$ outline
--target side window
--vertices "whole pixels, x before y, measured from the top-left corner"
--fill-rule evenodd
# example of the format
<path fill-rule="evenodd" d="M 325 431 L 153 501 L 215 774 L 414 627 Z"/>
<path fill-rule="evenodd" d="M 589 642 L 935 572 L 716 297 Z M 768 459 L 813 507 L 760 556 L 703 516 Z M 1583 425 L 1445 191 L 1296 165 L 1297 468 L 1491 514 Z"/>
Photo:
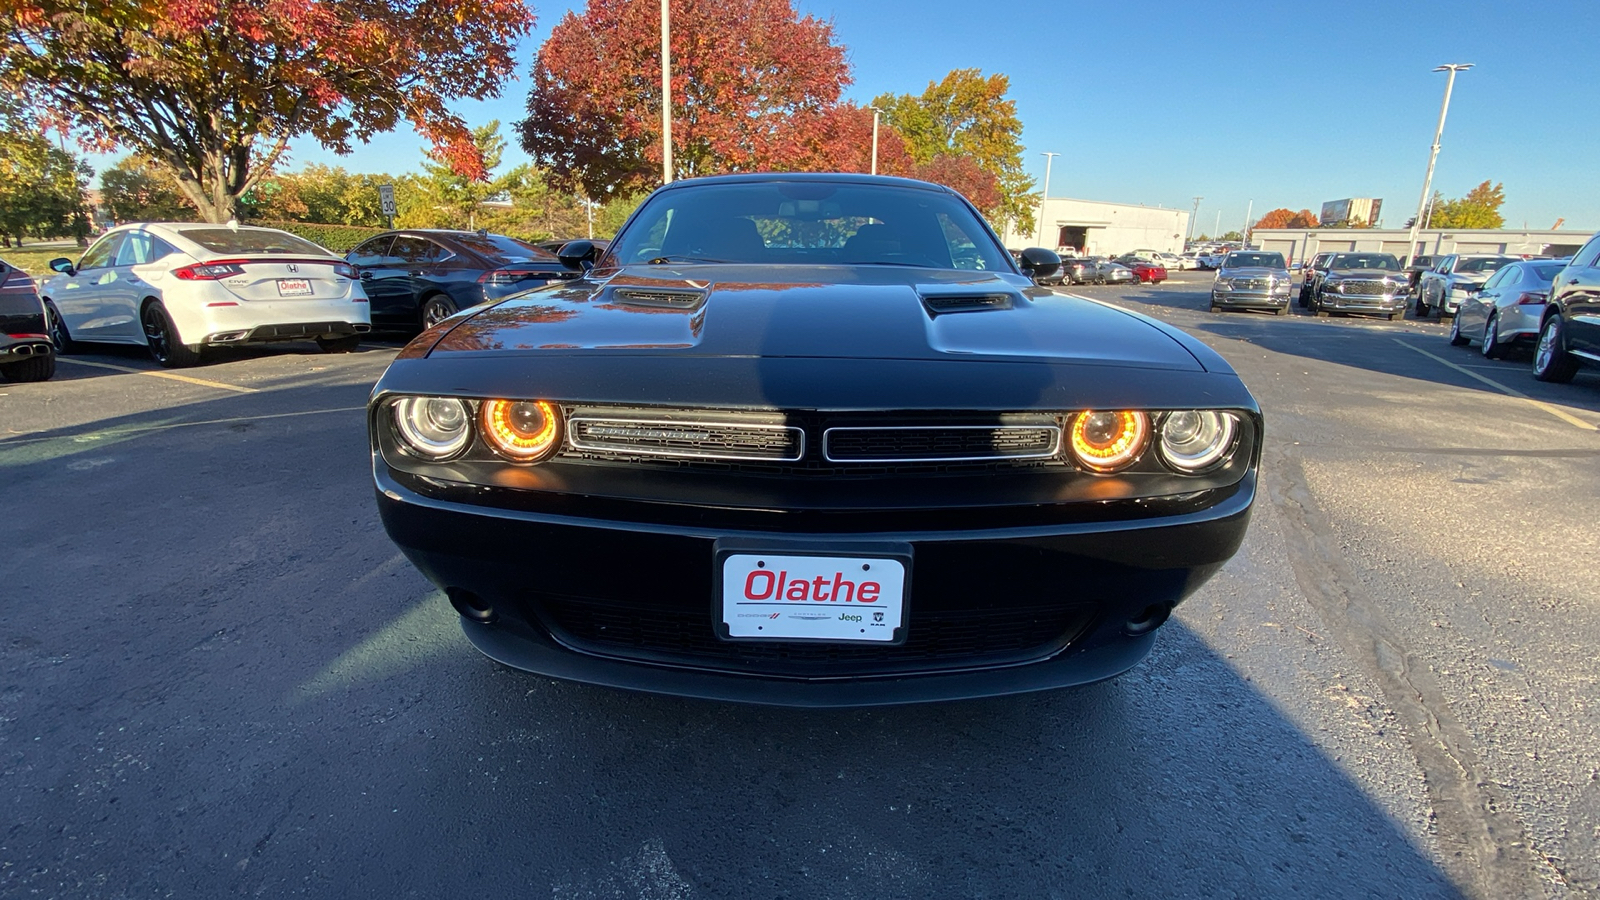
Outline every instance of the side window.
<path fill-rule="evenodd" d="M 411 236 L 400 236 L 395 238 L 394 244 L 390 252 L 392 256 L 405 263 L 412 264 L 423 264 L 435 262 L 447 255 L 440 245 L 423 238 Z"/>
<path fill-rule="evenodd" d="M 1600 236 L 1596 236 L 1585 245 L 1573 259 L 1569 265 L 1574 269 L 1583 268 L 1595 268 L 1600 257 Z"/>
<path fill-rule="evenodd" d="M 953 268 L 974 270 L 985 268 L 983 255 L 977 251 L 977 242 L 944 213 L 938 213 L 937 216 Z"/>
<path fill-rule="evenodd" d="M 118 267 L 123 267 L 146 264 L 154 259 L 153 250 L 153 242 L 149 235 L 141 232 L 128 232 L 125 237 L 118 251 L 114 265 Z"/>
<path fill-rule="evenodd" d="M 152 245 L 151 256 L 151 261 L 158 261 L 168 256 L 178 252 L 172 245 L 161 239 L 152 235 L 148 235 Z"/>
<path fill-rule="evenodd" d="M 1512 265 L 1504 268 L 1496 272 L 1484 285 L 1485 290 L 1499 287 L 1504 284 L 1514 284 L 1521 279 L 1521 266 Z"/>
<path fill-rule="evenodd" d="M 109 267 L 116 253 L 120 246 L 126 232 L 116 232 L 102 238 L 89 248 L 80 261 L 78 269 L 85 270 Z"/>
<path fill-rule="evenodd" d="M 392 235 L 385 235 L 370 240 L 361 244 L 347 256 L 347 261 L 359 266 L 373 266 L 384 265 L 389 261 L 387 252 L 391 243 L 394 239 Z"/>

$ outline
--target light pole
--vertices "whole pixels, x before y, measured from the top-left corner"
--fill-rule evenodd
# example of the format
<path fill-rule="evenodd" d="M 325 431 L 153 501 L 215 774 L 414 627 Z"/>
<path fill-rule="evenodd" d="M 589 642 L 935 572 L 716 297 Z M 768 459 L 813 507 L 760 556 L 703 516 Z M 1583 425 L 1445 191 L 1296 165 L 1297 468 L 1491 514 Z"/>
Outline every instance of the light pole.
<path fill-rule="evenodd" d="M 871 174 L 876 175 L 878 172 L 878 153 L 879 131 L 879 122 L 881 111 L 875 107 L 871 107 L 873 114 L 872 149 L 871 158 Z"/>
<path fill-rule="evenodd" d="M 1194 208 L 1184 238 L 1184 250 L 1188 250 L 1188 245 L 1192 238 L 1200 202 L 1204 199 L 1201 195 L 1194 197 Z"/>
<path fill-rule="evenodd" d="M 1048 193 L 1053 157 L 1061 154 L 1054 152 L 1042 152 L 1047 159 L 1047 165 L 1040 205 L 1039 225 L 1036 239 L 1038 247 L 1043 245 L 1044 224 L 1046 213 L 1046 202 L 1048 198 Z"/>
<path fill-rule="evenodd" d="M 1217 212 L 1214 227 L 1212 238 L 1214 240 L 1220 240 L 1220 220 L 1221 212 L 1220 208 Z"/>
<path fill-rule="evenodd" d="M 1453 89 L 1453 83 L 1458 72 L 1472 68 L 1475 64 L 1447 64 L 1433 68 L 1433 72 L 1448 71 L 1449 73 L 1435 135 L 1431 148 L 1428 166 L 1416 217 L 1413 220 L 1408 239 L 1408 246 L 1403 266 L 1409 267 L 1413 260 L 1418 232 L 1430 199 L 1431 183 L 1441 143 L 1442 134 Z"/>
<path fill-rule="evenodd" d="M 661 42 L 662 124 L 663 157 L 662 161 L 663 183 L 668 185 L 673 179 L 670 68 L 670 21 L 669 0 L 661 0 Z"/>

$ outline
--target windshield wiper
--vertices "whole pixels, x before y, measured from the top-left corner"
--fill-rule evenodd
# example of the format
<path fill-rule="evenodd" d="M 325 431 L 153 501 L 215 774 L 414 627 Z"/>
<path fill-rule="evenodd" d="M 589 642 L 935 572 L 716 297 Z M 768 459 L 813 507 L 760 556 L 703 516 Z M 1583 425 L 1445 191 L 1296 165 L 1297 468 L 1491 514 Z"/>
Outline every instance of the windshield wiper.
<path fill-rule="evenodd" d="M 676 263 L 729 263 L 729 260 L 684 256 L 660 256 L 645 261 L 649 265 L 662 265 Z"/>

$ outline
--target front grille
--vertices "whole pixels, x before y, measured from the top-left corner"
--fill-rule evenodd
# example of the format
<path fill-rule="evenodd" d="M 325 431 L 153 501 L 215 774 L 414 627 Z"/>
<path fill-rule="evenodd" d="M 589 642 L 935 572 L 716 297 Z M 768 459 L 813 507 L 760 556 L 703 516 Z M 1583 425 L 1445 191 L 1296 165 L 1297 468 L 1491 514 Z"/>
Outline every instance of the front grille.
<path fill-rule="evenodd" d="M 1050 426 L 972 426 L 844 427 L 828 429 L 824 435 L 824 456 L 828 461 L 889 463 L 908 462 L 953 462 L 1004 459 L 1035 459 L 1053 457 L 1059 448 L 1060 428 Z"/>
<path fill-rule="evenodd" d="M 1247 279 L 1236 279 L 1232 282 L 1234 290 L 1255 291 L 1270 291 L 1272 283 L 1269 279 L 1259 278 L 1249 278 Z"/>
<path fill-rule="evenodd" d="M 648 662 L 673 663 L 757 675 L 802 678 L 846 677 L 1013 664 L 1043 658 L 1063 648 L 1088 625 L 1090 613 L 1073 608 L 977 609 L 930 611 L 908 610 L 906 643 L 893 646 L 795 641 L 787 642 L 726 641 L 714 634 L 710 605 L 695 611 L 602 603 L 588 598 L 545 596 L 531 602 L 536 615 L 562 643 L 581 651 Z"/>
<path fill-rule="evenodd" d="M 1392 294 L 1399 288 L 1380 280 L 1348 280 L 1340 282 L 1343 291 L 1346 295 L 1367 296 L 1383 296 L 1387 294 Z"/>
<path fill-rule="evenodd" d="M 793 462 L 804 456 L 804 434 L 801 428 L 774 423 L 704 421 L 671 419 L 646 419 L 575 416 L 569 420 L 570 443 L 577 450 L 645 457 L 680 457 L 698 459 Z"/>

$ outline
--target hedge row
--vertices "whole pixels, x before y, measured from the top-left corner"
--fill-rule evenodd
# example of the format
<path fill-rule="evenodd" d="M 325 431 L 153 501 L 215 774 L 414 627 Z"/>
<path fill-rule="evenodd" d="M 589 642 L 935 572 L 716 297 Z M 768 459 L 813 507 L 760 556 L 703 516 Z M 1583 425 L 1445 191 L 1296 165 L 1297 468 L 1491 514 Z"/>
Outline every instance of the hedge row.
<path fill-rule="evenodd" d="M 338 254 L 346 253 L 363 241 L 386 230 L 382 228 L 360 226 L 288 222 L 260 221 L 251 224 L 282 230 L 314 242 Z"/>

